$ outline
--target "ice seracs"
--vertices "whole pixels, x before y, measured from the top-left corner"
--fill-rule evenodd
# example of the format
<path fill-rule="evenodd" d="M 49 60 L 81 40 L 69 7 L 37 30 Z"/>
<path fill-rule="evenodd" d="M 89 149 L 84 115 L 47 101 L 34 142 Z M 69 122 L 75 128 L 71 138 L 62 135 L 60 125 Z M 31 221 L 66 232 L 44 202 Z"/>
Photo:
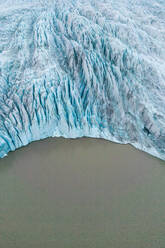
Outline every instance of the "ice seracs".
<path fill-rule="evenodd" d="M 75 137 L 87 136 L 92 137 L 101 137 L 113 141 L 123 143 L 129 143 L 140 149 L 165 160 L 165 2 L 160 0 L 143 0 L 139 2 L 134 0 L 105 1 L 101 0 L 83 1 L 78 0 L 68 1 L 38 1 L 8 0 L 7 4 L 0 1 L 0 128 L 0 157 L 5 156 L 8 152 L 33 141 L 52 136 Z"/>

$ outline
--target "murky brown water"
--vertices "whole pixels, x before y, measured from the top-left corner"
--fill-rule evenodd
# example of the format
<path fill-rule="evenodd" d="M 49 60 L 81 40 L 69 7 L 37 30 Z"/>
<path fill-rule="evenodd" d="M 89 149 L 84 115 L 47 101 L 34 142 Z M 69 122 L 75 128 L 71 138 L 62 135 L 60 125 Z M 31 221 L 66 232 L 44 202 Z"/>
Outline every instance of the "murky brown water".
<path fill-rule="evenodd" d="M 28 146 L 11 153 L 5 158 L 0 160 L 0 248 L 165 248 L 165 163 L 153 157 L 126 145 L 115 144 L 104 140 L 86 138 L 73 140 L 59 138 L 57 139 L 49 139 L 33 143 Z"/>

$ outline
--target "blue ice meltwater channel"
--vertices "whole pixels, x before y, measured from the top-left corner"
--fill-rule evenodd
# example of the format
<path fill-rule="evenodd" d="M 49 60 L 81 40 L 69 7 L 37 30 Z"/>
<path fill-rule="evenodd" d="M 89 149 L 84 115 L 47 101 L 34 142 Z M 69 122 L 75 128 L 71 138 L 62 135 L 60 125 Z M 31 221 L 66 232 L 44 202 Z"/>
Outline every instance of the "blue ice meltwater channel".
<path fill-rule="evenodd" d="M 61 136 L 68 138 L 73 138 L 85 136 L 102 138 L 121 143 L 129 143 L 138 148 L 160 158 L 165 160 L 165 0 L 159 0 L 90 0 L 86 1 L 76 0 L 69 1 L 65 0 L 56 1 L 50 0 L 45 1 L 25 0 L 0 0 L 0 157 L 4 157 L 8 152 L 36 140 L 52 136 L 54 137 Z"/>

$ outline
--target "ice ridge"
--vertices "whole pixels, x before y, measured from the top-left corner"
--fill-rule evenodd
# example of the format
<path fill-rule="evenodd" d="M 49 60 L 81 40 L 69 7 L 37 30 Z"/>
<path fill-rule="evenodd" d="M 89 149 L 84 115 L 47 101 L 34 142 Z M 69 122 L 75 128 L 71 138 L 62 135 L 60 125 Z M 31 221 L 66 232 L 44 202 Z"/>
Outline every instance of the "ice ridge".
<path fill-rule="evenodd" d="M 144 0 L 140 1 L 132 0 L 121 0 L 61 1 L 37 1 L 9 0 L 4 3 L 0 0 L 0 157 L 4 157 L 7 153 L 36 140 L 51 137 L 63 136 L 69 138 L 73 138 L 85 136 L 102 138 L 121 143 L 129 143 L 138 148 L 160 158 L 165 160 L 165 1 L 157 0 Z"/>

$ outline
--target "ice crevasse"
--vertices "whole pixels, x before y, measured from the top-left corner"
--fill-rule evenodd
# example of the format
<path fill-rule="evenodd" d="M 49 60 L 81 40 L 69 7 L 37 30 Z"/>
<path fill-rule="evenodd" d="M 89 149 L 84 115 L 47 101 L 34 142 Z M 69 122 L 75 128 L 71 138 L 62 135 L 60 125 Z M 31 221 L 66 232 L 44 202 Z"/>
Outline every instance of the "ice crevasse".
<path fill-rule="evenodd" d="M 37 1 L 33 0 L 0 0 L 0 157 L 4 157 L 8 152 L 25 145 L 32 141 L 50 137 L 62 136 L 68 138 L 73 138 L 85 136 L 102 138 L 121 143 L 129 143 L 138 148 L 160 158 L 165 160 L 165 0 L 159 0 L 87 0 L 74 0 L 70 1 L 58 0 Z"/>

